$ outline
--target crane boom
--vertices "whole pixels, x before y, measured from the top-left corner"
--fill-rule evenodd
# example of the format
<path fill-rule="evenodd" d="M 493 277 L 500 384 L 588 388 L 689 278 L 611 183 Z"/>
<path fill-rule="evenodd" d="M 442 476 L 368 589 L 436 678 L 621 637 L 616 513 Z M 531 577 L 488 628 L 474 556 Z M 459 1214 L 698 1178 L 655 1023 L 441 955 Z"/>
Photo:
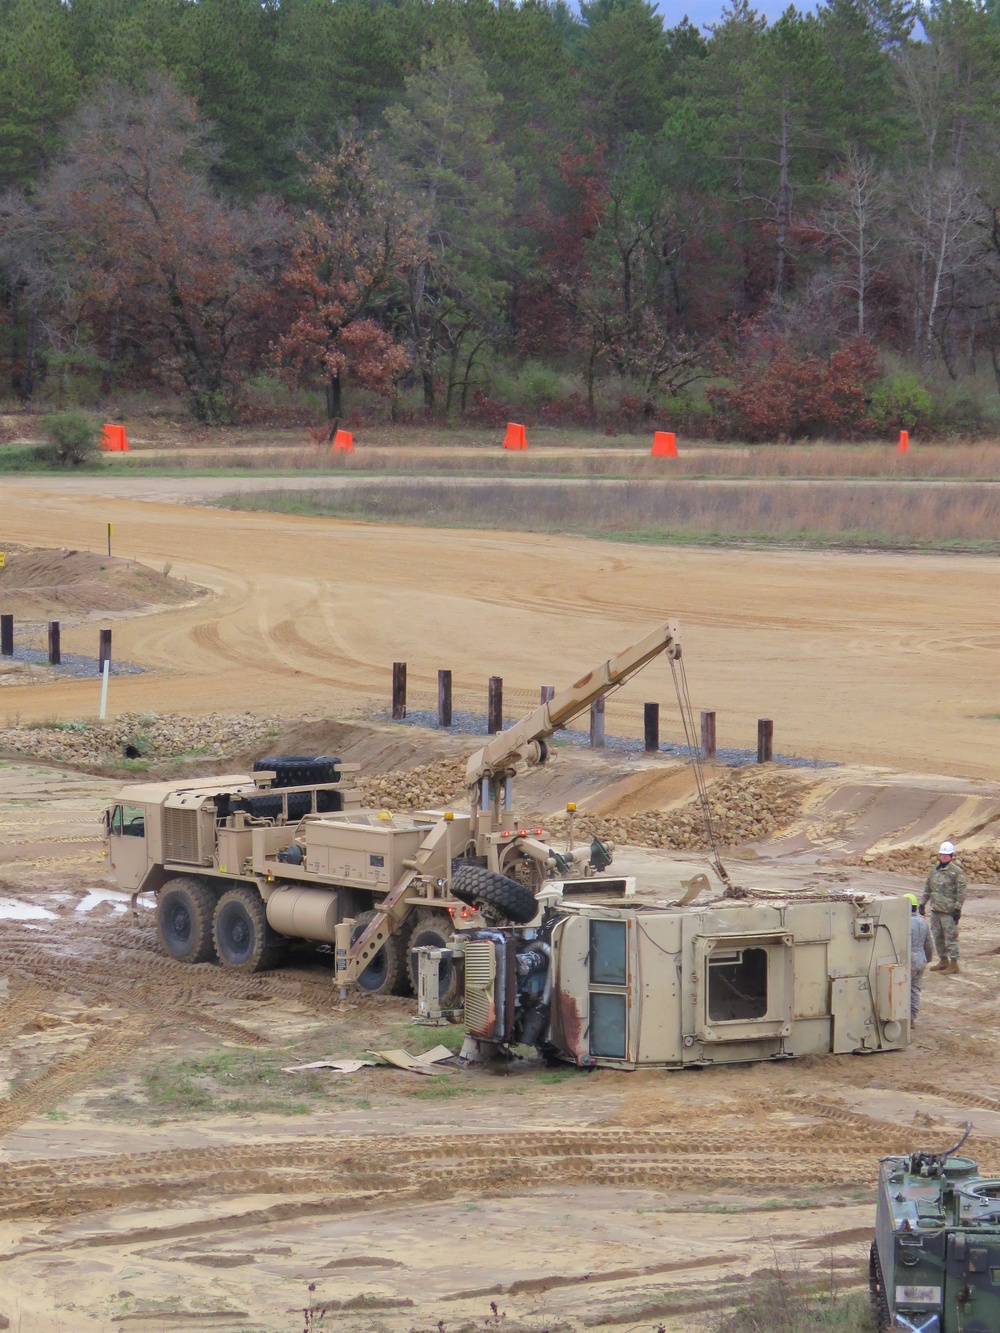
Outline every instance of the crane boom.
<path fill-rule="evenodd" d="M 543 762 L 546 756 L 544 741 L 600 698 L 622 685 L 651 660 L 663 653 L 676 660 L 681 654 L 678 629 L 674 622 L 666 622 L 635 644 L 618 653 L 540 706 L 508 730 L 499 733 L 469 758 L 466 774 L 467 786 L 476 787 L 485 778 L 496 779 L 513 775 L 519 763 L 529 765 Z"/>

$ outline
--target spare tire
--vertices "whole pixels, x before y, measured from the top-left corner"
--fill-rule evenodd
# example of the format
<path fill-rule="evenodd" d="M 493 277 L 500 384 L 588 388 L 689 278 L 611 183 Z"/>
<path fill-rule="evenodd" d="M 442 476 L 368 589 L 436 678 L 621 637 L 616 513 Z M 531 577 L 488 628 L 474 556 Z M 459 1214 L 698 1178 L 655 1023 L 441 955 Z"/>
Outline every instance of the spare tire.
<path fill-rule="evenodd" d="M 340 759 L 330 756 L 300 755 L 262 757 L 254 761 L 253 772 L 273 771 L 275 775 L 273 787 L 304 786 L 309 784 L 339 781 L 340 775 L 338 769 Z"/>
<path fill-rule="evenodd" d="M 525 924 L 534 918 L 538 910 L 535 898 L 531 890 L 516 881 L 482 867 L 466 863 L 458 868 L 452 877 L 451 892 L 454 897 L 470 905 L 489 907 L 497 915 L 514 924 Z"/>

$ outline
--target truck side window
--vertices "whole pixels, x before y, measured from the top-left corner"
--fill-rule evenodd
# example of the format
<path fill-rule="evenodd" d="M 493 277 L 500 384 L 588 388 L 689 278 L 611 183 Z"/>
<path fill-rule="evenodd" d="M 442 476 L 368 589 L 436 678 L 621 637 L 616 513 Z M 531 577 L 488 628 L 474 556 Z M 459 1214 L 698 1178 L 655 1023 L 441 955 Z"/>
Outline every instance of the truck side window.
<path fill-rule="evenodd" d="M 144 821 L 145 811 L 143 806 L 124 806 L 122 814 L 122 833 L 127 836 L 145 837 Z"/>
<path fill-rule="evenodd" d="M 621 1059 L 626 1058 L 627 1038 L 627 937 L 625 921 L 590 921 L 590 1051 L 592 1055 Z"/>
<path fill-rule="evenodd" d="M 111 825 L 111 833 L 117 836 L 122 836 L 122 806 L 116 806 L 112 812 Z"/>
<path fill-rule="evenodd" d="M 765 1017 L 768 1010 L 768 952 L 762 948 L 746 948 L 727 952 L 715 951 L 708 959 L 708 1009 L 710 1021 L 716 1022 L 753 1020 Z"/>

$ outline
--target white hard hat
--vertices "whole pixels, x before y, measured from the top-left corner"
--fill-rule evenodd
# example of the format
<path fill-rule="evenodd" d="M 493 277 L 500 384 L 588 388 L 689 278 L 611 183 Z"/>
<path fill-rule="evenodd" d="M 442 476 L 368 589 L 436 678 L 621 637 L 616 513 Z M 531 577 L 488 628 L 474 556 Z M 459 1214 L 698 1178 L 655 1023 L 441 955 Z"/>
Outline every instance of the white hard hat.
<path fill-rule="evenodd" d="M 939 855 L 944 855 L 953 856 L 955 853 L 955 847 L 953 843 L 949 841 L 944 841 L 939 848 Z"/>

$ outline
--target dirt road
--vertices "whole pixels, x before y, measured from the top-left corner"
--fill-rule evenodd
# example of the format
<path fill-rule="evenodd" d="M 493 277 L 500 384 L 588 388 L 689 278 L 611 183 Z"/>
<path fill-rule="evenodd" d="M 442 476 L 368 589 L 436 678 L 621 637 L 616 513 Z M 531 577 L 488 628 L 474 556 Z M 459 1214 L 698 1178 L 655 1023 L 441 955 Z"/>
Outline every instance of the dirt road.
<path fill-rule="evenodd" d="M 111 710 L 185 711 L 266 706 L 274 712 L 368 710 L 387 705 L 392 661 L 408 661 L 411 706 L 433 701 L 440 666 L 454 670 L 457 706 L 483 711 L 487 676 L 502 675 L 510 713 L 535 703 L 539 684 L 566 682 L 669 615 L 681 621 L 695 707 L 717 709 L 720 745 L 753 746 L 758 716 L 773 717 L 778 751 L 980 777 L 995 775 L 1000 703 L 996 669 L 1000 630 L 995 561 L 990 559 L 650 548 L 557 537 L 426 530 L 197 508 L 86 495 L 35 480 L 4 481 L 5 534 L 11 541 L 100 549 L 112 520 L 115 550 L 208 587 L 214 595 L 196 605 L 115 623 L 115 654 L 148 667 L 150 673 L 112 682 Z M 5 689 L 4 711 L 26 719 L 93 715 L 99 699 L 91 681 Z M 608 703 L 608 733 L 641 735 L 641 703 L 655 697 L 665 703 L 664 735 L 677 733 L 671 684 L 660 664 Z M 64 629 L 63 650 L 94 651 L 95 629 Z"/>

